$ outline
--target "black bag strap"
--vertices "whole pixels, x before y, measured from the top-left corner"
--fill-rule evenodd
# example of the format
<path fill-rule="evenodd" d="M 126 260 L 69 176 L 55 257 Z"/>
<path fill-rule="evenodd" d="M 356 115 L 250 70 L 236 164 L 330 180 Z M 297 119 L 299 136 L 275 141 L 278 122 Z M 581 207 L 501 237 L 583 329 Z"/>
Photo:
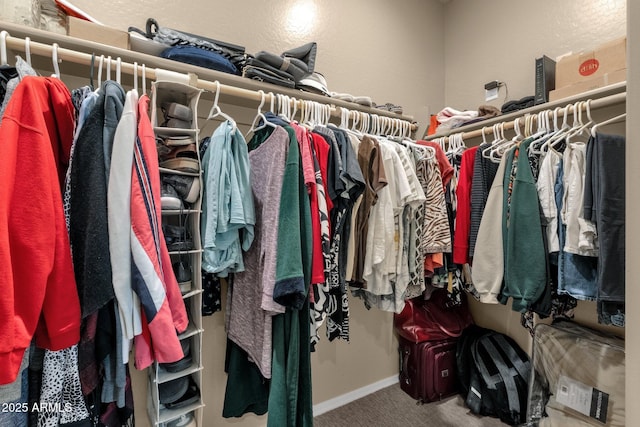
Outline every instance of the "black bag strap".
<path fill-rule="evenodd" d="M 530 372 L 530 361 L 527 359 L 523 359 L 521 355 L 516 351 L 511 343 L 507 341 L 503 335 L 496 335 L 495 338 L 496 342 L 500 347 L 504 351 L 518 373 L 523 379 L 528 380 Z"/>
<path fill-rule="evenodd" d="M 474 351 L 473 351 L 475 363 L 485 383 L 489 389 L 497 390 L 498 383 L 504 383 L 506 391 L 509 411 L 519 413 L 520 411 L 520 403 L 518 397 L 518 390 L 514 378 L 516 372 L 511 368 L 507 367 L 506 363 L 500 353 L 496 348 L 492 340 L 495 334 L 490 334 L 479 339 L 474 345 Z M 478 352 L 478 345 L 483 348 L 495 363 L 498 373 L 491 375 L 482 357 Z"/>

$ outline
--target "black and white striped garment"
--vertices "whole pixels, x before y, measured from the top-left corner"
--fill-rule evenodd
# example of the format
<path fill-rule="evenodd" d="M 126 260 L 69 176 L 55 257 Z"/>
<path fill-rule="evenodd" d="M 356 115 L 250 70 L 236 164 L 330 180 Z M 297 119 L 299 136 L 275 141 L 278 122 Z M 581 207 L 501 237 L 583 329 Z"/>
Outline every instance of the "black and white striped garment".
<path fill-rule="evenodd" d="M 470 197 L 471 205 L 471 209 L 469 239 L 469 258 L 473 257 L 479 228 L 489 192 L 498 168 L 498 164 L 483 156 L 482 153 L 484 149 L 491 146 L 489 142 L 480 145 L 475 155 L 471 191 Z"/>

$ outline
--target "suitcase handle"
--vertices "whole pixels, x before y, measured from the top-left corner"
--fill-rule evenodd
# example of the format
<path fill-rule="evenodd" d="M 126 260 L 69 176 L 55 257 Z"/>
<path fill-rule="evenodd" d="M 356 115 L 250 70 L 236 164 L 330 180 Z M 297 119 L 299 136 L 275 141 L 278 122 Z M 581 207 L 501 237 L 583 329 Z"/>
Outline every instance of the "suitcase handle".
<path fill-rule="evenodd" d="M 400 374 L 405 373 L 405 377 L 404 379 L 405 383 L 409 384 L 411 383 L 411 379 L 409 374 L 408 373 L 408 364 L 410 352 L 410 348 L 400 349 L 401 359 L 401 369 Z"/>

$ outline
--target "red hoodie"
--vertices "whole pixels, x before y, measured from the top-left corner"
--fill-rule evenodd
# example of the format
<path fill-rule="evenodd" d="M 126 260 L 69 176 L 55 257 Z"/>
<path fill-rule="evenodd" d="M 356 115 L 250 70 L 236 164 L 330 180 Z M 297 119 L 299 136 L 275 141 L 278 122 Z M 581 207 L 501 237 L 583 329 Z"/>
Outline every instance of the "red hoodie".
<path fill-rule="evenodd" d="M 9 102 L 0 126 L 1 149 L 0 166 L 0 325 L 0 384 L 11 383 L 16 379 L 24 352 L 35 334 L 39 346 L 53 350 L 61 350 L 79 342 L 80 322 L 80 308 L 72 264 L 70 246 L 63 211 L 61 184 L 68 163 L 70 147 L 73 139 L 74 111 L 69 91 L 61 81 L 55 78 L 25 77 L 17 87 Z"/>

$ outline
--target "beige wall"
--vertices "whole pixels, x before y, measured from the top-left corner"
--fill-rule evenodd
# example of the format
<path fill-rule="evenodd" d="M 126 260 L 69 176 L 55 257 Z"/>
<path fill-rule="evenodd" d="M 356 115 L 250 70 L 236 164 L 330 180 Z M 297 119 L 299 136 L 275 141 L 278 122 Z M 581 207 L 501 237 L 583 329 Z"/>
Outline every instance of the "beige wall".
<path fill-rule="evenodd" d="M 75 0 L 74 4 L 105 24 L 125 30 L 131 25 L 143 29 L 147 18 L 153 17 L 162 25 L 246 46 L 248 54 L 262 50 L 278 53 L 311 41 L 318 42 L 318 49 L 316 69 L 326 77 L 330 91 L 370 96 L 378 104 L 389 102 L 403 106 L 405 114 L 414 117 L 422 126 L 418 134 L 422 135 L 429 113 L 440 109 L 444 101 L 443 75 L 444 47 L 442 36 L 444 5 L 436 0 L 405 0 L 399 1 L 377 0 L 327 1 L 295 0 L 261 1 L 257 0 L 211 1 L 186 1 L 178 2 L 151 0 L 117 0 L 106 2 L 87 0 Z M 306 24 L 303 19 L 291 19 L 291 10 L 312 11 L 314 18 Z"/>
<path fill-rule="evenodd" d="M 604 41 L 626 35 L 626 0 L 540 0 L 536 1 L 520 0 L 452 0 L 445 5 L 445 105 L 460 109 L 476 110 L 478 105 L 485 104 L 484 84 L 494 80 L 507 82 L 510 100 L 534 94 L 535 76 L 535 58 L 544 55 L 554 58 L 567 52 L 593 48 Z M 505 91 L 501 87 L 498 99 L 487 104 L 499 107 L 504 103 Z"/>

